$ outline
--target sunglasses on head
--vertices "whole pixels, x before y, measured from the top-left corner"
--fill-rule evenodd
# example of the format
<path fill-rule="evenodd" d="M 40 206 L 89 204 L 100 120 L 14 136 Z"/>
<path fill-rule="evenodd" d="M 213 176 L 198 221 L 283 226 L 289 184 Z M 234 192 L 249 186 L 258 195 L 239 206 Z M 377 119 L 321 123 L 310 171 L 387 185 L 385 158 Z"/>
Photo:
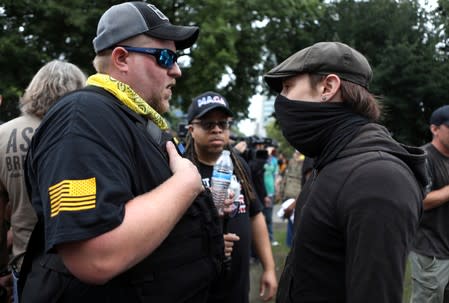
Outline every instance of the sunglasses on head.
<path fill-rule="evenodd" d="M 121 45 L 117 45 L 117 47 L 122 47 L 129 52 L 132 52 L 145 54 L 149 55 L 154 56 L 158 65 L 164 68 L 168 69 L 172 68 L 175 63 L 177 62 L 178 55 L 173 51 L 169 49 L 161 48 L 148 48 L 134 47 Z"/>
<path fill-rule="evenodd" d="M 218 126 L 220 129 L 225 130 L 229 129 L 232 125 L 233 123 L 234 122 L 229 120 L 211 121 L 205 120 L 202 120 L 198 121 L 192 121 L 191 124 L 196 124 L 200 125 L 201 128 L 205 130 L 211 130 L 215 128 L 215 126 Z"/>

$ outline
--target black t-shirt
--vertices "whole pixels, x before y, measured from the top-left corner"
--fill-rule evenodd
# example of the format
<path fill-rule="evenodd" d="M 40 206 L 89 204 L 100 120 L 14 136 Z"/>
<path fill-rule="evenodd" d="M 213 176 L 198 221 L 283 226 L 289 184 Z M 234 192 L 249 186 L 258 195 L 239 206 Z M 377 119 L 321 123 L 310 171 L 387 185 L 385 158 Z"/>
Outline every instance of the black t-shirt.
<path fill-rule="evenodd" d="M 249 265 L 251 241 L 251 225 L 250 218 L 261 212 L 261 206 L 259 200 L 254 203 L 248 203 L 242 191 L 239 200 L 239 210 L 235 216 L 228 219 L 227 228 L 227 233 L 233 233 L 239 236 L 240 240 L 234 243 L 232 255 L 231 272 L 229 277 L 225 279 L 222 277 L 214 283 L 211 289 L 209 302 L 247 303 L 249 299 Z M 210 185 L 210 179 L 212 175 L 213 166 L 206 165 L 199 163 L 199 169 L 200 173 L 206 186 Z M 249 169 L 245 161 L 241 160 L 242 163 L 249 177 L 250 175 Z M 223 280 L 230 281 L 228 286 Z"/>
<path fill-rule="evenodd" d="M 445 203 L 437 207 L 424 211 L 422 217 L 418 231 L 416 236 L 413 250 L 420 254 L 433 257 L 437 257 L 443 259 L 449 259 L 449 203 Z M 449 158 L 443 155 L 431 144 L 427 144 L 423 147 L 427 152 L 427 156 L 432 182 L 431 191 L 437 190 L 449 184 Z"/>
<path fill-rule="evenodd" d="M 95 99 L 89 91 L 70 95 L 62 100 L 49 112 L 32 141 L 31 152 L 29 161 L 32 166 L 32 174 L 28 180 L 33 187 L 33 206 L 37 209 L 38 215 L 45 218 L 46 251 L 51 251 L 57 244 L 92 238 L 118 226 L 123 220 L 125 203 L 134 197 L 149 191 L 165 181 L 172 175 L 166 156 L 146 131 L 145 121 L 138 116 L 131 113 L 121 105 L 95 93 Z"/>
<path fill-rule="evenodd" d="M 148 121 L 132 112 L 113 97 L 95 92 L 81 91 L 66 96 L 48 112 L 33 139 L 27 163 L 29 189 L 32 193 L 32 203 L 45 227 L 45 251 L 51 253 L 58 244 L 93 238 L 120 225 L 123 219 L 125 203 L 134 197 L 150 191 L 168 179 L 172 174 L 166 153 L 147 130 Z M 222 250 L 222 241 L 219 227 L 213 236 L 210 222 L 216 212 L 212 205 L 208 208 L 195 201 L 161 245 L 149 256 L 129 270 L 102 286 L 87 285 L 73 277 L 60 275 L 58 294 L 71 299 L 67 301 L 61 298 L 59 302 L 134 302 L 138 300 L 165 302 L 192 302 L 192 297 L 207 293 L 210 282 L 218 273 L 212 257 L 214 247 L 208 245 L 220 239 L 218 250 Z M 45 288 L 45 278 L 32 282 Z M 40 300 L 32 302 L 46 302 L 41 291 Z M 62 285 L 68 279 L 68 286 L 63 292 Z M 49 293 L 48 297 L 55 300 L 56 293 Z"/>

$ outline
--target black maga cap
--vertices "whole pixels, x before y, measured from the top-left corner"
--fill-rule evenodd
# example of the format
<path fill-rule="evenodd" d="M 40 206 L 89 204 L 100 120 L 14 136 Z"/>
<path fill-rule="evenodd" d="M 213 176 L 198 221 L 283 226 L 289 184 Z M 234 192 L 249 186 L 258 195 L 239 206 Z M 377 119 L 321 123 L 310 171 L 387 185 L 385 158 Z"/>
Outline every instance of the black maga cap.
<path fill-rule="evenodd" d="M 338 42 L 320 42 L 299 51 L 287 58 L 287 59 L 264 75 L 264 79 L 270 88 L 278 92 L 282 91 L 282 83 L 283 79 L 302 73 L 319 74 L 327 75 L 332 73 L 338 75 L 341 79 L 352 82 L 367 88 L 373 74 L 370 66 L 366 58 L 359 52 L 345 44 Z"/>
<path fill-rule="evenodd" d="M 436 125 L 439 126 L 442 124 L 449 126 L 449 105 L 445 105 L 436 109 L 432 114 L 430 118 L 430 124 Z"/>
<path fill-rule="evenodd" d="M 126 2 L 111 7 L 103 14 L 99 21 L 97 29 L 97 34 L 93 41 L 94 51 L 98 53 L 115 45 L 122 41 L 141 34 L 145 34 L 151 37 L 163 40 L 170 40 L 174 41 L 177 49 L 184 49 L 194 45 L 199 33 L 199 28 L 195 26 L 179 26 L 171 24 L 166 16 L 154 5 L 143 2 Z"/>
<path fill-rule="evenodd" d="M 221 110 L 227 114 L 232 117 L 233 115 L 232 111 L 229 109 L 229 105 L 226 99 L 218 93 L 209 91 L 202 94 L 194 98 L 190 106 L 189 107 L 187 115 L 187 119 L 189 123 L 196 118 L 200 118 L 212 110 L 217 109 Z"/>

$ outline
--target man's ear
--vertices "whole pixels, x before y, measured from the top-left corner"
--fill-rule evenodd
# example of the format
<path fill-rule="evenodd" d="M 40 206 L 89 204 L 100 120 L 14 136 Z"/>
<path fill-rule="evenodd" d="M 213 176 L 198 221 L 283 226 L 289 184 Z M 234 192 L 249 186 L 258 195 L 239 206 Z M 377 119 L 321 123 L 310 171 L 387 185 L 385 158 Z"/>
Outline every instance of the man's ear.
<path fill-rule="evenodd" d="M 128 72 L 129 67 L 128 66 L 128 51 L 121 47 L 115 47 L 113 51 L 112 50 L 111 58 L 112 64 L 121 72 Z"/>
<path fill-rule="evenodd" d="M 321 99 L 323 102 L 332 101 L 341 101 L 340 90 L 341 81 L 339 77 L 340 76 L 338 76 L 334 74 L 328 74 L 324 79 L 322 83 L 322 87 L 323 93 L 322 91 Z"/>
<path fill-rule="evenodd" d="M 430 130 L 433 136 L 436 136 L 437 132 L 439 128 L 439 126 L 432 124 L 430 126 Z"/>

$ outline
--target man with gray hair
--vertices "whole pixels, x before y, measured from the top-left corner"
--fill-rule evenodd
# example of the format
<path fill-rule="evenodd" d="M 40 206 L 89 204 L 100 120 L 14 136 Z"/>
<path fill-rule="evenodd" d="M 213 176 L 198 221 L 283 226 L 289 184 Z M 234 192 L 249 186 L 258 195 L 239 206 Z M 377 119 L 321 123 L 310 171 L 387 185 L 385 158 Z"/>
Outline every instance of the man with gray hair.
<path fill-rule="evenodd" d="M 0 242 L 4 252 L 6 241 L 5 225 L 3 221 L 4 206 L 9 202 L 11 209 L 11 217 L 12 253 L 10 263 L 16 276 L 20 270 L 29 238 L 37 220 L 33 209 L 29 200 L 25 185 L 24 166 L 25 159 L 31 139 L 44 116 L 53 104 L 62 96 L 70 92 L 85 86 L 86 76 L 78 67 L 70 63 L 57 60 L 53 60 L 44 65 L 34 76 L 20 100 L 20 108 L 22 115 L 5 123 L 0 126 L 0 207 L 0 224 L 1 228 L 0 235 Z M 7 264 L 3 261 L 0 268 L 0 273 L 9 273 L 6 269 Z"/>
<path fill-rule="evenodd" d="M 191 162 L 181 156 L 181 146 L 169 135 L 167 123 L 161 115 L 168 111 L 173 88 L 181 74 L 176 51 L 191 47 L 196 40 L 199 32 L 198 27 L 173 25 L 163 13 L 153 5 L 143 2 L 127 2 L 110 7 L 100 18 L 93 44 L 96 55 L 94 65 L 98 73 L 88 77 L 87 88 L 63 97 L 47 115 L 33 138 L 27 160 L 27 179 L 34 207 L 39 219 L 36 245 L 29 274 L 25 281 L 22 300 L 28 303 L 69 302 L 193 302 L 198 303 L 205 302 L 211 281 L 218 275 L 224 254 L 223 239 L 213 203 L 207 203 L 199 172 Z"/>

